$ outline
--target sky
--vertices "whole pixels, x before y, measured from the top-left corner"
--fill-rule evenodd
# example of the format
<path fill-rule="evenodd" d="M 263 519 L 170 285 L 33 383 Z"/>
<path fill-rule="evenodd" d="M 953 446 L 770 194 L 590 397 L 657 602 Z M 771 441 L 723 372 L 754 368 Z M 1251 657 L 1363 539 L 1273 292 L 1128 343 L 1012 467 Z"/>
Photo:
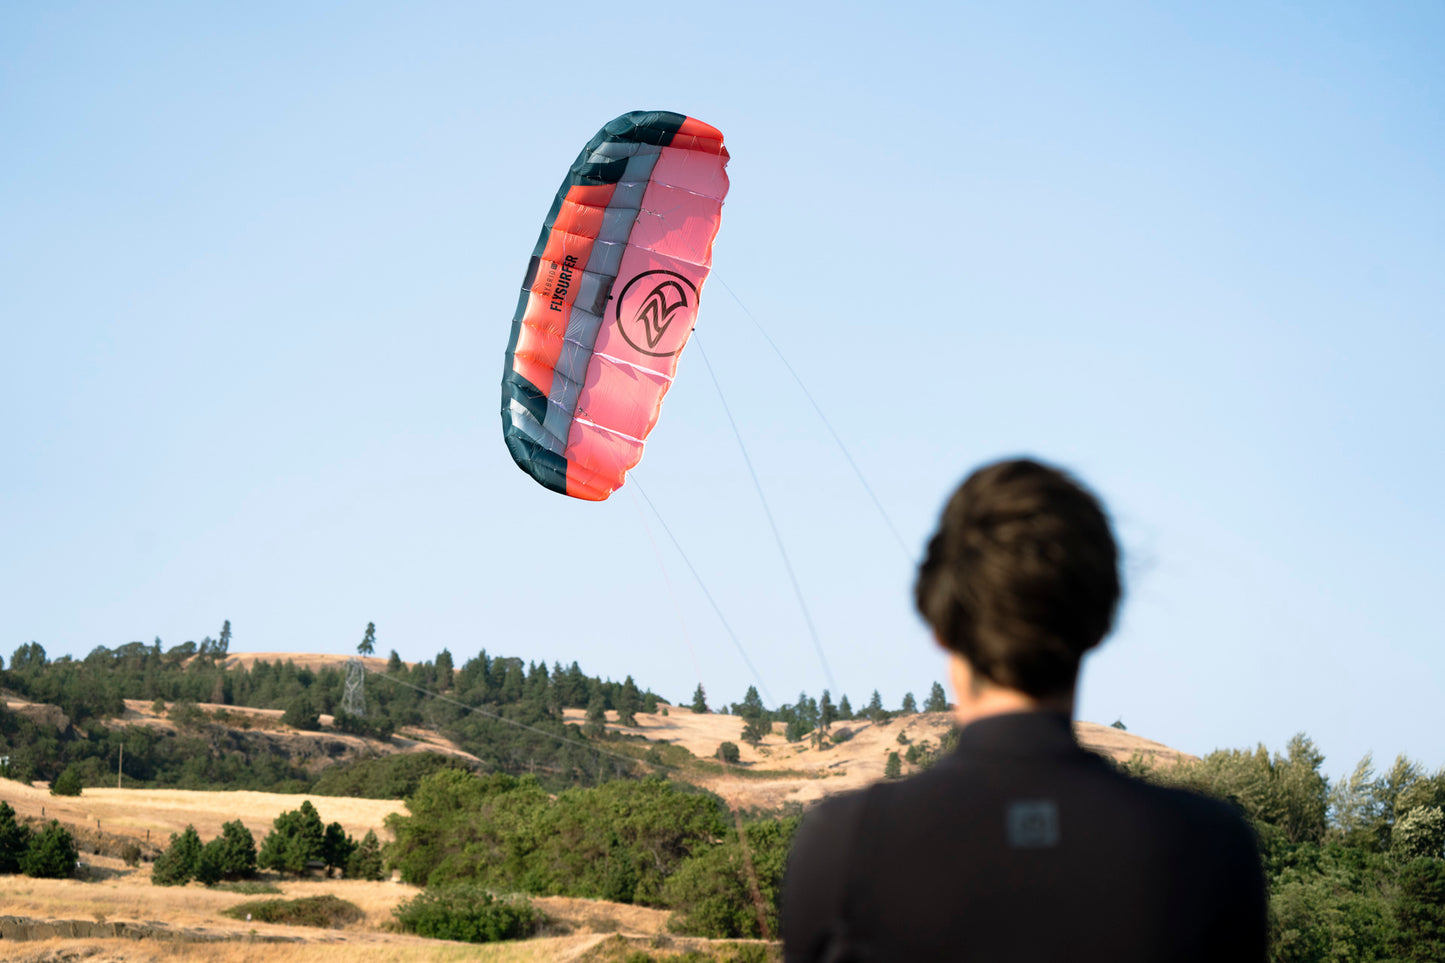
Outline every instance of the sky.
<path fill-rule="evenodd" d="M 890 707 L 944 679 L 944 659 L 910 605 L 913 567 L 948 493 L 974 466 L 1021 453 L 1069 467 L 1108 504 L 1125 551 L 1126 597 L 1116 634 L 1085 663 L 1078 714 L 1197 754 L 1310 734 L 1337 775 L 1366 753 L 1445 764 L 1441 476 L 1445 455 L 1445 9 L 1437 3 L 1017 4 L 498 5 L 469 3 L 9 4 L 0 9 L 0 656 L 34 639 L 53 657 L 159 637 L 167 647 L 233 627 L 232 651 L 351 652 L 374 621 L 379 649 L 413 660 L 487 653 L 570 664 L 686 701 L 700 682 L 714 704 L 738 701 L 753 683 L 773 705 L 830 687 L 859 706 L 875 688 Z M 633 109 L 674 109 L 720 128 L 728 141 L 731 185 L 696 331 L 632 480 L 603 504 L 546 492 L 514 466 L 501 440 L 499 384 L 516 295 L 550 199 L 579 148 L 607 120 Z M 777 527 L 776 541 L 727 415 L 732 413 Z"/>

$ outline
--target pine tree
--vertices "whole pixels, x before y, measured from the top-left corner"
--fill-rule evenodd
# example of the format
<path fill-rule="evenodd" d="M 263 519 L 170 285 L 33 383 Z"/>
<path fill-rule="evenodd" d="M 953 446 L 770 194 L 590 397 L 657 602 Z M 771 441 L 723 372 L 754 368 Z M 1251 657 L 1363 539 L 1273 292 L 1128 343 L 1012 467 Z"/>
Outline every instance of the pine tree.
<path fill-rule="evenodd" d="M 444 648 L 438 655 L 436 660 L 439 688 L 444 691 L 451 690 L 454 685 L 455 674 L 453 657 L 448 648 Z"/>
<path fill-rule="evenodd" d="M 819 719 L 820 727 L 827 731 L 838 717 L 838 711 L 832 702 L 829 690 L 825 689 L 819 703 Z"/>
<path fill-rule="evenodd" d="M 849 721 L 854 718 L 854 713 L 847 695 L 843 694 L 838 706 L 838 717 L 840 720 Z"/>
<path fill-rule="evenodd" d="M 20 860 L 31 844 L 32 832 L 28 826 L 17 822 L 14 809 L 6 802 L 0 800 L 0 874 L 14 873 L 20 871 Z"/>
<path fill-rule="evenodd" d="M 924 705 L 924 712 L 943 712 L 948 711 L 948 702 L 943 687 L 936 680 L 932 685 L 929 695 Z"/>
<path fill-rule="evenodd" d="M 227 656 L 232 636 L 231 624 L 228 620 L 224 620 L 220 633 L 220 637 L 215 644 L 213 648 L 213 654 L 218 660 L 223 659 Z"/>
<path fill-rule="evenodd" d="M 635 715 L 641 704 L 641 695 L 631 675 L 627 675 L 616 700 L 616 707 L 618 714 L 618 724 L 625 726 L 634 727 L 638 724 Z"/>
<path fill-rule="evenodd" d="M 19 862 L 21 871 L 25 876 L 45 878 L 67 878 L 77 865 L 78 854 L 71 834 L 61 826 L 57 820 L 52 820 L 41 832 L 35 835 Z"/>
<path fill-rule="evenodd" d="M 918 710 L 914 695 L 910 692 L 907 692 L 903 699 L 901 710 L 904 714 L 915 714 Z"/>
<path fill-rule="evenodd" d="M 891 751 L 888 755 L 884 774 L 886 779 L 896 779 L 901 777 L 901 763 L 899 755 L 896 751 Z"/>
<path fill-rule="evenodd" d="M 383 878 L 383 861 L 379 841 L 374 831 L 368 831 L 348 861 L 345 872 L 347 877 L 352 879 L 379 880 Z"/>
<path fill-rule="evenodd" d="M 359 645 L 357 650 L 360 655 L 367 656 L 373 655 L 375 651 L 375 623 L 369 622 L 366 628 L 363 639 Z"/>
<path fill-rule="evenodd" d="M 154 862 L 151 875 L 152 884 L 163 886 L 184 885 L 197 876 L 203 849 L 200 838 L 193 825 L 188 825 L 181 835 L 172 834 L 169 846 Z"/>
<path fill-rule="evenodd" d="M 258 865 L 262 868 L 302 875 L 309 860 L 322 858 L 324 854 L 325 830 L 318 812 L 309 800 L 305 800 L 298 809 L 284 812 L 273 821 L 273 831 L 266 836 L 258 856 Z"/>
<path fill-rule="evenodd" d="M 695 691 L 691 704 L 691 712 L 698 714 L 708 713 L 708 709 L 705 690 L 700 682 Z"/>

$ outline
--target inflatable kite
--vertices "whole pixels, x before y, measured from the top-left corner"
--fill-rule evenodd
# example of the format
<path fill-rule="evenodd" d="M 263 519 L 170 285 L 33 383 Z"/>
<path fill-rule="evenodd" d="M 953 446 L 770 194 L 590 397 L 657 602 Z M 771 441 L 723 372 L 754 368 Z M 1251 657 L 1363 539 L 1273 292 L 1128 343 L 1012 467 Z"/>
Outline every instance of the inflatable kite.
<path fill-rule="evenodd" d="M 635 111 L 609 122 L 584 146 L 554 199 L 526 271 L 506 353 L 501 412 L 505 442 L 516 463 L 546 488 L 579 498 L 600 501 L 622 485 L 625 473 L 640 461 L 644 440 L 657 421 L 663 397 L 675 376 L 678 356 L 692 331 L 727 188 L 727 154 L 720 131 L 695 119 L 667 111 Z"/>

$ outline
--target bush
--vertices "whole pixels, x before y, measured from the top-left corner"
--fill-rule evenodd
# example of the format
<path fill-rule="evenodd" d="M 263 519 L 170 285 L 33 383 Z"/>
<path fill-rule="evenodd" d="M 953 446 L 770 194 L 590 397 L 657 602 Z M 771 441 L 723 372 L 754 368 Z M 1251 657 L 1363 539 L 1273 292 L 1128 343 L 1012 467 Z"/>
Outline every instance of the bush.
<path fill-rule="evenodd" d="M 132 841 L 128 841 L 122 845 L 120 852 L 120 856 L 127 866 L 133 868 L 138 866 L 142 855 L 142 851 L 139 845 Z"/>
<path fill-rule="evenodd" d="M 716 755 L 718 759 L 727 764 L 737 764 L 740 760 L 740 751 L 738 746 L 734 743 L 730 741 L 725 741 L 719 745 Z"/>
<path fill-rule="evenodd" d="M 403 799 L 415 792 L 423 779 L 435 772 L 447 769 L 471 771 L 463 759 L 432 752 L 396 754 L 328 767 L 317 779 L 312 792 L 320 795 L 357 797 L 373 799 Z"/>
<path fill-rule="evenodd" d="M 83 788 L 80 778 L 73 766 L 69 766 L 52 782 L 50 790 L 51 795 L 60 796 L 80 796 Z"/>
<path fill-rule="evenodd" d="M 330 895 L 325 895 L 289 900 L 265 900 L 242 903 L 223 911 L 225 915 L 244 921 L 249 916 L 254 921 L 276 924 L 336 928 L 365 919 L 365 913 L 354 904 Z"/>
<path fill-rule="evenodd" d="M 478 943 L 524 938 L 533 934 L 544 919 L 543 915 L 524 899 L 499 900 L 486 890 L 475 886 L 459 886 L 438 890 L 427 890 L 393 910 L 402 930 L 424 937 Z"/>
<path fill-rule="evenodd" d="M 168 847 L 156 860 L 152 867 L 151 880 L 153 884 L 163 886 L 184 885 L 196 876 L 200 867 L 203 849 L 198 832 L 189 824 L 181 835 L 172 834 Z"/>
<path fill-rule="evenodd" d="M 43 830 L 32 839 L 29 846 L 19 861 L 19 868 L 26 876 L 48 878 L 67 878 L 77 865 L 78 855 L 71 834 L 53 819 Z"/>
<path fill-rule="evenodd" d="M 215 889 L 221 891 L 232 892 L 244 895 L 279 894 L 283 891 L 275 884 L 250 880 L 223 882 L 216 884 Z"/>

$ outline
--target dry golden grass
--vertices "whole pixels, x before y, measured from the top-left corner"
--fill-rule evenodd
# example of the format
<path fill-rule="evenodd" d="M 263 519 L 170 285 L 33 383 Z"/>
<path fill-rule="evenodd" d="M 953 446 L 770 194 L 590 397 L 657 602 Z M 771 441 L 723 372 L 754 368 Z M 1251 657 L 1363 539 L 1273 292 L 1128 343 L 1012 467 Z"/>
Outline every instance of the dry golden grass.
<path fill-rule="evenodd" d="M 689 778 L 741 808 L 775 809 L 788 804 L 808 805 L 831 794 L 858 789 L 882 778 L 890 751 L 903 755 L 910 743 L 928 742 L 936 746 L 955 724 L 950 713 L 922 713 L 898 718 L 882 725 L 859 719 L 835 723 L 833 733 L 850 733 L 848 740 L 817 749 L 807 742 L 788 743 L 779 726 L 755 748 L 740 740 L 744 722 L 739 716 L 710 713 L 694 714 L 687 708 L 669 706 L 668 715 L 637 713 L 638 727 L 618 727 L 615 712 L 608 713 L 609 729 L 681 746 L 699 757 L 713 757 L 723 740 L 738 744 L 743 771 L 786 770 L 792 774 L 766 779 L 750 778 L 739 773 Z M 1083 747 L 1124 762 L 1136 754 L 1161 765 L 1194 758 L 1164 745 L 1127 732 L 1089 722 L 1075 722 L 1075 733 Z M 586 714 L 582 710 L 567 709 L 567 722 L 584 723 Z M 901 732 L 908 743 L 897 741 Z"/>
<path fill-rule="evenodd" d="M 325 822 L 339 821 L 348 833 L 359 839 L 370 829 L 387 840 L 384 821 L 387 814 L 406 810 L 400 801 L 267 793 L 247 791 L 213 792 L 182 790 L 88 788 L 78 797 L 51 796 L 47 790 L 0 778 L 0 798 L 10 803 L 18 814 L 94 827 L 99 820 L 101 830 L 144 839 L 148 830 L 152 842 L 163 846 L 171 835 L 193 824 L 204 840 L 220 835 L 223 822 L 240 819 L 259 841 L 271 830 L 273 821 L 281 812 L 298 808 L 303 799 L 310 799 Z"/>
<path fill-rule="evenodd" d="M 85 959 L 85 963 L 290 963 L 457 963 L 468 960 L 483 963 L 565 963 L 576 959 L 605 937 L 584 935 L 480 946 L 397 937 L 386 943 L 354 943 L 342 937 L 323 943 L 311 942 L 287 944 L 235 942 L 215 943 L 173 943 L 156 940 L 53 940 L 14 944 L 6 949 L 4 959 L 22 963 L 57 963 L 61 960 Z"/>

